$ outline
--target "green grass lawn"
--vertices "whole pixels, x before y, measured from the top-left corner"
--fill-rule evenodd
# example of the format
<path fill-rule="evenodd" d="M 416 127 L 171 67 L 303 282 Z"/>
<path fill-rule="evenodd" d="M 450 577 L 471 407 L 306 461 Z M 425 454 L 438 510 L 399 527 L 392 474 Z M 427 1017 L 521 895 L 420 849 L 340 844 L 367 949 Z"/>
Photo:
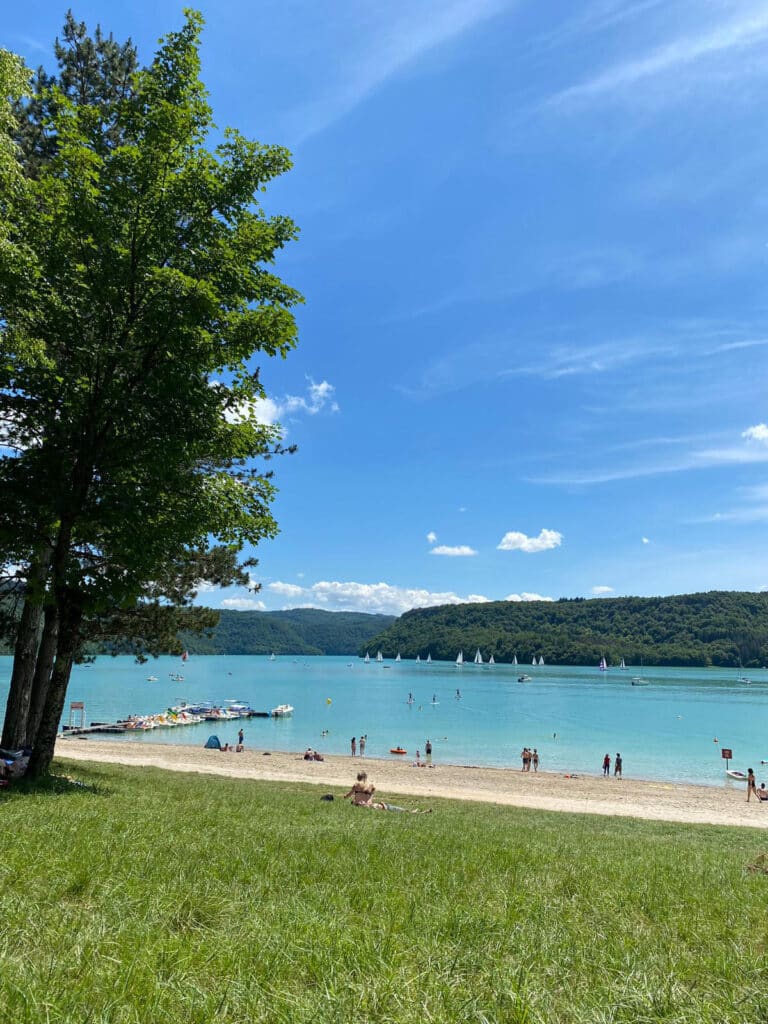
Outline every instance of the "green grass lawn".
<path fill-rule="evenodd" d="M 4 1024 L 160 1022 L 164 1024 L 354 1022 L 506 1024 L 510 1022 L 659 1022 L 722 1024 L 768 1021 L 768 875 L 747 871 L 768 845 L 758 831 L 548 813 L 438 800 L 431 815 L 405 815 L 353 809 L 346 801 L 320 802 L 317 787 L 253 782 L 121 767 L 71 764 L 64 768 L 89 789 L 58 783 L 0 794 L 0 1021 Z M 397 799 L 411 807 L 425 802 Z"/>

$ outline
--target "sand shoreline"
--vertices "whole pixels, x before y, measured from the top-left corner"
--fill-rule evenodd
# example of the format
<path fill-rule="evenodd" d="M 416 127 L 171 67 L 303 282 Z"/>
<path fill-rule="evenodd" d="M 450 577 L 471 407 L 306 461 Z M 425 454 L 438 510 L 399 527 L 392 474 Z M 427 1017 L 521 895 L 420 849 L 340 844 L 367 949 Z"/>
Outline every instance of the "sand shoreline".
<path fill-rule="evenodd" d="M 322 762 L 305 762 L 300 753 L 245 751 L 239 754 L 207 750 L 193 745 L 129 744 L 90 739 L 84 741 L 73 738 L 57 741 L 56 756 L 74 760 L 157 767 L 168 770 L 272 781 L 310 783 L 336 794 L 349 788 L 358 770 L 365 769 L 385 800 L 388 795 L 448 798 L 562 812 L 585 813 L 676 822 L 768 828 L 768 805 L 755 800 L 747 803 L 744 787 L 725 785 L 721 788 L 683 784 L 583 776 L 571 777 L 546 772 L 526 773 L 514 769 L 436 764 L 433 768 L 415 768 L 408 762 L 330 755 Z"/>

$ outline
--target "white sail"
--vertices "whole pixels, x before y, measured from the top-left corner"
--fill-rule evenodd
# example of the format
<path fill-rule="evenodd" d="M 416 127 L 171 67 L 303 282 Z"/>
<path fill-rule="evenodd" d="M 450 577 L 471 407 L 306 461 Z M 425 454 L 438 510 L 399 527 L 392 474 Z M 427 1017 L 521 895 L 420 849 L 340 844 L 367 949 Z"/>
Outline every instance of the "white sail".
<path fill-rule="evenodd" d="M 417 664 L 418 663 L 421 661 L 419 653 L 418 655 L 417 653 L 415 661 L 416 660 Z"/>
<path fill-rule="evenodd" d="M 513 656 L 512 664 L 513 666 L 517 666 L 518 665 L 518 661 L 515 653 Z"/>
<path fill-rule="evenodd" d="M 275 661 L 276 660 L 276 656 L 274 652 L 272 652 L 269 660 L 271 661 Z"/>
<path fill-rule="evenodd" d="M 489 660 L 488 664 L 491 665 L 495 665 L 495 660 L 493 654 L 491 654 L 489 658 Z"/>
<path fill-rule="evenodd" d="M 364 661 L 366 664 L 370 662 L 370 657 L 368 652 L 367 651 L 364 660 Z"/>
<path fill-rule="evenodd" d="M 620 663 L 620 667 L 619 665 L 620 670 L 626 670 L 626 666 L 624 657 L 622 657 Z"/>
<path fill-rule="evenodd" d="M 606 660 L 604 656 L 601 656 L 600 662 L 599 665 L 599 669 L 602 671 L 606 671 L 608 667 L 607 664 Z"/>
<path fill-rule="evenodd" d="M 428 662 L 426 663 L 431 663 L 432 659 L 431 658 L 431 653 L 428 653 L 426 661 Z"/>
<path fill-rule="evenodd" d="M 542 655 L 539 656 L 538 665 L 540 666 L 544 666 L 545 663 Z"/>
<path fill-rule="evenodd" d="M 479 648 L 478 648 L 474 657 L 474 664 L 483 664 L 483 659 Z"/>
<path fill-rule="evenodd" d="M 459 667 L 463 665 L 464 661 L 463 651 L 460 651 L 458 654 L 456 659 L 456 663 L 457 667 Z"/>
<path fill-rule="evenodd" d="M 535 655 L 534 655 L 532 659 L 532 666 L 536 666 L 537 664 L 537 659 Z"/>
<path fill-rule="evenodd" d="M 383 660 L 382 652 L 379 650 L 377 651 L 376 660 L 378 662 L 382 662 Z"/>
<path fill-rule="evenodd" d="M 396 662 L 400 662 L 401 660 L 401 656 L 399 652 L 398 652 L 395 659 Z"/>

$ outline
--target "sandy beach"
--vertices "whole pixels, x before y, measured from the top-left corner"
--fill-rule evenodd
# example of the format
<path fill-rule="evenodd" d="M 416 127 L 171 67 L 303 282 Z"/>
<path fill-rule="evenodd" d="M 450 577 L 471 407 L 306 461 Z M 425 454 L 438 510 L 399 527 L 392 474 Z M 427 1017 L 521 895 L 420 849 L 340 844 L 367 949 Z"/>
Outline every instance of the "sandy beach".
<path fill-rule="evenodd" d="M 568 777 L 548 772 L 526 773 L 513 769 L 438 764 L 431 768 L 413 767 L 410 761 L 329 756 L 322 762 L 306 762 L 299 753 L 250 751 L 226 753 L 194 746 L 128 743 L 70 738 L 57 742 L 56 756 L 74 760 L 157 767 L 169 770 L 269 781 L 308 783 L 335 794 L 348 790 L 358 770 L 365 769 L 383 800 L 393 795 L 458 799 L 562 812 L 573 812 L 668 821 L 768 828 L 768 805 L 753 799 L 747 804 L 744 786 L 736 784 L 713 787 L 588 776 Z"/>

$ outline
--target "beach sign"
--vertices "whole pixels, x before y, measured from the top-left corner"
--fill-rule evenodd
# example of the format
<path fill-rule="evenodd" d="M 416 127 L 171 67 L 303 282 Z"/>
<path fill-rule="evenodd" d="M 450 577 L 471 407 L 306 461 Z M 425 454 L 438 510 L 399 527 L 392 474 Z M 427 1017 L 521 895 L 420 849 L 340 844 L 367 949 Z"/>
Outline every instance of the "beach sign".
<path fill-rule="evenodd" d="M 732 757 L 732 748 L 721 748 L 721 755 L 723 759 L 726 759 L 727 763 Z M 725 768 L 728 769 L 728 762 Z"/>

